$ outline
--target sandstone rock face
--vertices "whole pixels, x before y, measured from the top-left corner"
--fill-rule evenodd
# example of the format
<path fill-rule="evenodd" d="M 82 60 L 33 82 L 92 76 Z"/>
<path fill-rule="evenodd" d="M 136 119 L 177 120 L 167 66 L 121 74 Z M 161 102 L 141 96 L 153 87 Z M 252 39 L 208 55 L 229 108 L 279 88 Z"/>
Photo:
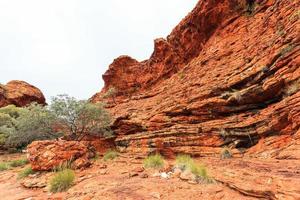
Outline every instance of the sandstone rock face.
<path fill-rule="evenodd" d="M 44 95 L 43 94 L 39 89 L 23 81 L 11 81 L 4 85 L 0 85 L 0 107 L 2 107 L 6 106 L 10 104 L 13 104 L 20 107 L 29 105 L 30 103 L 34 102 L 45 105 L 46 104 Z"/>
<path fill-rule="evenodd" d="M 223 146 L 228 146 L 235 150 L 232 156 L 237 156 L 241 150 L 247 154 L 265 157 L 298 159 L 299 145 L 300 111 L 300 17 L 299 13 L 300 3 L 296 0 L 268 0 L 256 1 L 254 8 L 247 5 L 248 1 L 226 0 L 209 1 L 199 1 L 196 7 L 172 32 L 166 39 L 155 40 L 155 49 L 149 60 L 139 62 L 127 56 L 123 56 L 115 60 L 103 77 L 105 85 L 101 92 L 93 96 L 91 101 L 96 102 L 102 100 L 101 96 L 110 88 L 114 87 L 119 91 L 116 98 L 116 104 L 108 100 L 108 108 L 116 120 L 113 127 L 117 135 L 116 142 L 117 146 L 130 152 L 145 154 L 157 150 L 164 155 L 170 157 L 179 152 L 192 154 L 200 156 L 219 155 Z M 268 149 L 268 154 L 262 154 Z"/>
<path fill-rule="evenodd" d="M 57 167 L 70 161 L 72 162 L 72 168 L 78 169 L 79 168 L 84 168 L 90 165 L 89 159 L 89 152 L 87 147 L 82 143 L 74 141 L 56 141 L 50 140 L 48 141 L 36 141 L 31 144 L 27 147 L 28 154 L 29 154 L 28 158 L 33 170 L 42 171 L 46 171 L 54 169 Z"/>

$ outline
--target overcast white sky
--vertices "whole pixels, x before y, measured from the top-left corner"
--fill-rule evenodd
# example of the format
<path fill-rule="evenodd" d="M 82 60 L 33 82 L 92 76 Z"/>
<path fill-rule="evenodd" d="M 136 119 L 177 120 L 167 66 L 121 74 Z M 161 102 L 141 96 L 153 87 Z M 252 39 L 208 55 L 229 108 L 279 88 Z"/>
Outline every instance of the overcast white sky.
<path fill-rule="evenodd" d="M 66 93 L 81 99 L 87 99 L 102 88 L 103 84 L 101 76 L 106 70 L 113 59 L 121 55 L 129 55 L 139 60 L 143 60 L 149 57 L 153 50 L 153 39 L 160 37 L 166 37 L 171 31 L 194 7 L 199 0 L 97 0 L 0 0 L 0 82 L 5 83 L 11 80 L 24 80 L 40 88 L 49 102 L 50 97 L 59 94 Z"/>

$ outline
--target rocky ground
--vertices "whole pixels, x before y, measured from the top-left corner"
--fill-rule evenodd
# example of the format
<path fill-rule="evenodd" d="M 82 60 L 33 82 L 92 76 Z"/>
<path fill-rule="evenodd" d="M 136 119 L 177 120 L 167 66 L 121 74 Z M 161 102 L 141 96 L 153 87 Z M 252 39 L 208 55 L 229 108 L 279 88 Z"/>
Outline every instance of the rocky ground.
<path fill-rule="evenodd" d="M 239 199 L 290 199 L 300 199 L 300 162 L 295 160 L 256 159 L 248 158 L 235 158 L 223 160 L 216 158 L 199 158 L 197 161 L 205 164 L 211 177 L 215 178 L 215 183 L 211 184 L 197 184 L 190 181 L 185 181 L 180 178 L 173 175 L 168 178 L 164 177 L 163 173 L 153 170 L 143 170 L 143 160 L 122 154 L 121 156 L 113 161 L 104 162 L 101 158 L 95 161 L 91 167 L 85 170 L 76 170 L 76 182 L 67 192 L 54 194 L 49 193 L 47 187 L 47 180 L 54 174 L 51 172 L 36 174 L 21 180 L 17 178 L 18 172 L 22 170 L 21 167 L 6 171 L 0 173 L 0 189 L 1 199 L 9 200 L 24 199 L 77 199 L 87 200 L 90 199 L 132 199 L 136 200 L 141 199 Z M 24 155 L 14 155 L 9 157 L 5 156 L 1 156 L 0 161 L 17 158 Z M 167 166 L 172 166 L 174 160 L 168 160 Z"/>

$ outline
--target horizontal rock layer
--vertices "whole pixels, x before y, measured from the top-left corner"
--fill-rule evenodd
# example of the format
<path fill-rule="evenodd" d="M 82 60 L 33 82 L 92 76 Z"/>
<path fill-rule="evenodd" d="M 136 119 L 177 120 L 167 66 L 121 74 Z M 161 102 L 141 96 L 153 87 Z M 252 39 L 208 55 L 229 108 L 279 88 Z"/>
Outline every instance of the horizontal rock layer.
<path fill-rule="evenodd" d="M 127 56 L 123 56 L 115 60 L 103 77 L 105 85 L 102 91 L 91 98 L 92 102 L 103 101 L 102 95 L 110 88 L 115 87 L 118 92 L 115 98 L 107 100 L 109 110 L 115 119 L 113 127 L 117 135 L 116 142 L 117 146 L 126 151 L 145 154 L 157 150 L 168 157 L 178 153 L 188 153 L 200 156 L 211 155 L 218 155 L 222 147 L 227 146 L 231 147 L 237 155 L 246 152 L 252 155 L 282 158 L 299 158 L 296 154 L 299 150 L 300 106 L 300 26 L 299 1 L 293 0 L 285 0 L 279 1 L 273 0 L 257 1 L 252 5 L 247 1 L 212 0 L 210 1 L 199 1 L 195 8 L 172 32 L 166 39 L 156 39 L 154 52 L 148 61 L 139 62 Z"/>

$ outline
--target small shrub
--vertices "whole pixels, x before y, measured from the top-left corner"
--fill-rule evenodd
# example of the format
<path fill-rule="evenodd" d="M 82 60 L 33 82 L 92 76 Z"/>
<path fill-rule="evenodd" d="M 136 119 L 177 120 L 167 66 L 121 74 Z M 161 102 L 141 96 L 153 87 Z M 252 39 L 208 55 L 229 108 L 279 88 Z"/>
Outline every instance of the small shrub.
<path fill-rule="evenodd" d="M 103 159 L 104 161 L 111 160 L 116 159 L 114 158 L 118 157 L 118 152 L 117 152 L 114 150 L 110 150 L 108 151 L 104 154 Z"/>
<path fill-rule="evenodd" d="M 99 160 L 99 153 L 96 153 L 94 157 L 90 159 L 93 161 L 95 161 Z"/>
<path fill-rule="evenodd" d="M 281 49 L 280 54 L 281 56 L 285 56 L 285 55 L 293 50 L 295 46 L 292 44 L 288 44 L 288 45 Z"/>
<path fill-rule="evenodd" d="M 25 165 L 29 163 L 27 159 L 23 158 L 25 159 L 14 160 L 9 162 L 9 166 L 14 167 L 24 166 Z"/>
<path fill-rule="evenodd" d="M 56 172 L 62 171 L 67 169 L 71 169 L 72 168 L 73 158 L 72 156 L 69 160 L 62 162 L 58 165 L 59 166 L 54 167 L 53 171 Z"/>
<path fill-rule="evenodd" d="M 213 183 L 214 181 L 213 179 L 209 177 L 207 170 L 205 166 L 196 164 L 192 158 L 188 155 L 178 155 L 176 158 L 176 166 L 180 168 L 183 171 L 188 171 L 195 175 L 196 179 L 198 182 L 207 183 Z"/>
<path fill-rule="evenodd" d="M 190 156 L 190 155 L 183 154 L 179 154 L 176 158 L 176 166 L 180 168 L 182 170 L 188 169 L 187 168 L 190 164 L 191 162 L 192 164 L 193 160 Z"/>
<path fill-rule="evenodd" d="M 26 177 L 30 175 L 30 174 L 34 174 L 36 172 L 34 171 L 33 171 L 31 167 L 28 167 L 26 168 L 18 174 L 18 178 L 21 179 Z"/>
<path fill-rule="evenodd" d="M 164 165 L 164 161 L 163 157 L 159 154 L 154 154 L 156 155 L 151 155 L 147 157 L 144 161 L 144 167 L 147 168 L 162 168 Z"/>
<path fill-rule="evenodd" d="M 294 94 L 298 91 L 300 90 L 300 80 L 296 81 L 288 86 L 285 90 L 285 92 L 284 90 L 285 96 L 290 96 Z"/>
<path fill-rule="evenodd" d="M 9 167 L 7 163 L 0 163 L 0 172 L 3 171 L 7 170 Z"/>
<path fill-rule="evenodd" d="M 232 154 L 230 149 L 228 148 L 223 148 L 221 152 L 221 159 L 227 159 L 232 158 Z"/>
<path fill-rule="evenodd" d="M 193 174 L 198 177 L 205 178 L 205 179 L 208 178 L 208 174 L 206 168 L 202 165 L 197 165 L 196 163 L 192 162 L 191 162 L 188 167 L 188 168 L 191 172 Z"/>
<path fill-rule="evenodd" d="M 65 169 L 65 170 L 57 172 L 54 177 L 50 180 L 49 187 L 50 187 L 50 191 L 55 193 L 57 192 L 61 192 L 65 191 L 71 187 L 73 183 L 75 178 L 75 174 L 73 170 L 67 169 Z"/>

